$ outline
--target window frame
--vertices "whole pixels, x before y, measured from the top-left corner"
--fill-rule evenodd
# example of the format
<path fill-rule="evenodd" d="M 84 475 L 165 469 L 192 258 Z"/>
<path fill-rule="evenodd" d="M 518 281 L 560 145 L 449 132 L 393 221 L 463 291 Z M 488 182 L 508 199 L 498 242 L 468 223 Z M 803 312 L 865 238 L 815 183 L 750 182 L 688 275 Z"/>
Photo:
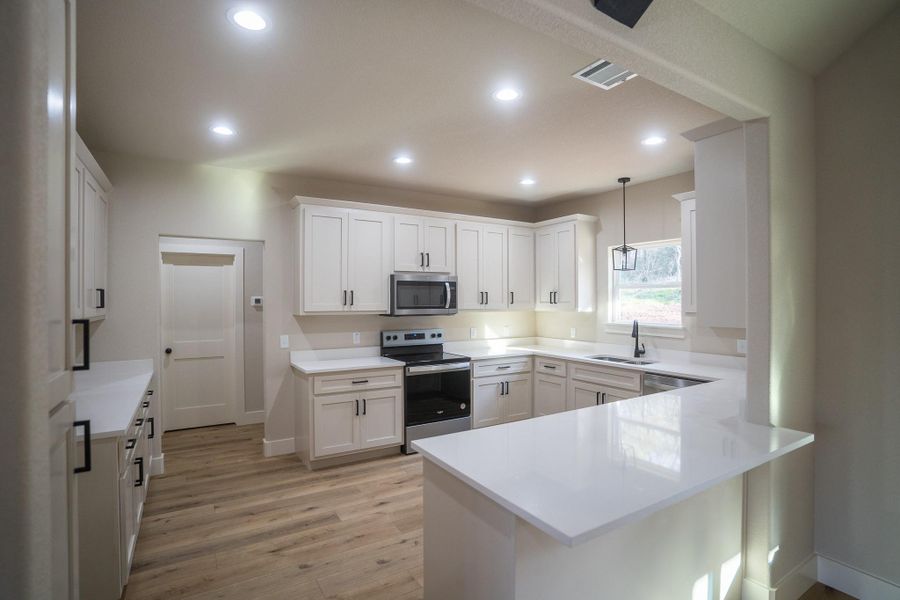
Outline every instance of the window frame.
<path fill-rule="evenodd" d="M 612 267 L 611 251 L 615 246 L 610 246 L 607 252 L 607 272 L 608 278 L 606 331 L 613 333 L 626 333 L 625 329 L 627 326 L 627 334 L 631 332 L 631 321 L 614 321 L 615 309 L 615 302 L 618 289 L 665 289 L 673 287 L 683 288 L 683 274 L 680 270 L 678 285 L 639 284 L 617 285 L 617 273 Z M 646 335 L 655 335 L 659 337 L 671 337 L 682 338 L 684 329 L 684 315 L 683 304 L 681 304 L 680 317 L 680 322 L 676 324 L 641 322 L 642 332 Z M 645 242 L 633 242 L 628 244 L 638 249 L 676 245 L 682 247 L 682 237 L 660 240 L 656 240 Z"/>

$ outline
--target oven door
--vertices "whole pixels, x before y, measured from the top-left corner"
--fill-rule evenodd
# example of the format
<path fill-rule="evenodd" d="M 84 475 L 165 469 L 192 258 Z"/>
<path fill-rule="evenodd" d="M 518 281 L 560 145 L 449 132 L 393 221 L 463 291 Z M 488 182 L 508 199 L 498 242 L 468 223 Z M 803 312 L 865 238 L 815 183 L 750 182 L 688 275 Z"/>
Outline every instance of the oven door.
<path fill-rule="evenodd" d="M 456 295 L 456 277 L 443 275 L 413 274 L 391 274 L 391 307 L 390 314 L 394 316 L 455 314 L 457 310 Z"/>
<path fill-rule="evenodd" d="M 406 368 L 405 387 L 405 423 L 407 427 L 417 425 L 470 416 L 471 412 L 470 393 L 470 364 L 466 362 L 429 365 L 410 366 Z"/>

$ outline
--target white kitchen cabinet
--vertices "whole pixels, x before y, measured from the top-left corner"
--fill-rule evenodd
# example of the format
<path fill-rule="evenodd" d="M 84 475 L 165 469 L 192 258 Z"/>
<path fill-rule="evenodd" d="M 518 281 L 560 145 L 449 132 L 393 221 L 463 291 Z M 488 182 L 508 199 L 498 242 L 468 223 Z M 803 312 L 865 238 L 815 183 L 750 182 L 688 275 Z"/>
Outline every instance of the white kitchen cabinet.
<path fill-rule="evenodd" d="M 387 312 L 389 303 L 389 277 L 391 270 L 392 216 L 374 211 L 360 211 L 321 206 L 302 206 L 298 209 L 298 228 L 302 230 L 302 244 L 297 244 L 297 282 L 302 289 L 295 290 L 295 314 L 347 312 Z"/>
<path fill-rule="evenodd" d="M 642 388 L 642 373 L 631 369 L 622 369 L 608 366 L 582 363 L 572 361 L 567 366 L 568 376 L 567 409 L 571 410 L 608 403 L 639 396 Z"/>
<path fill-rule="evenodd" d="M 403 442 L 404 430 L 403 379 L 401 369 L 388 368 L 359 371 L 345 371 L 308 375 L 295 371 L 294 378 L 296 404 L 295 411 L 295 450 L 303 463 L 312 468 L 320 464 L 328 464 L 336 458 L 342 461 L 354 459 L 354 455 L 365 456 L 367 451 L 400 446 Z"/>
<path fill-rule="evenodd" d="M 473 412 L 473 428 L 483 427 L 530 418 L 532 414 L 532 382 L 530 373 L 521 373 L 505 376 L 500 376 L 485 378 L 477 378 L 473 380 L 472 408 Z"/>
<path fill-rule="evenodd" d="M 360 449 L 360 432 L 358 420 L 359 402 L 360 398 L 357 393 L 316 396 L 314 403 L 314 423 L 315 457 L 321 457 Z"/>
<path fill-rule="evenodd" d="M 566 411 L 567 381 L 565 377 L 536 373 L 534 377 L 534 416 L 541 416 Z"/>
<path fill-rule="evenodd" d="M 360 422 L 360 444 L 363 449 L 394 445 L 403 443 L 403 399 L 401 389 L 379 390 L 360 394 L 362 401 L 362 410 Z"/>
<path fill-rule="evenodd" d="M 458 308 L 462 310 L 503 310 L 507 308 L 507 227 L 465 221 L 457 223 L 457 287 Z"/>
<path fill-rule="evenodd" d="M 108 251 L 108 224 L 109 196 L 112 186 L 81 139 L 77 138 L 73 180 L 74 189 L 70 195 L 69 219 L 70 257 L 70 291 L 72 319 L 100 319 L 106 317 L 107 307 Z"/>
<path fill-rule="evenodd" d="M 455 239 L 454 222 L 450 220 L 402 215 L 397 215 L 394 221 L 394 256 L 393 263 L 395 271 L 454 273 L 454 247 Z"/>
<path fill-rule="evenodd" d="M 533 399 L 532 378 L 531 374 L 520 374 L 505 377 L 506 387 L 504 395 L 505 403 L 505 419 L 507 422 L 531 418 L 533 413 Z"/>
<path fill-rule="evenodd" d="M 682 312 L 687 313 L 697 313 L 697 262 L 696 239 L 696 206 L 695 191 L 674 195 L 673 197 L 680 202 L 681 222 L 681 242 Z"/>
<path fill-rule="evenodd" d="M 561 221 L 555 220 L 538 228 L 535 234 L 536 287 L 537 291 L 536 309 L 548 311 L 594 311 L 595 289 L 595 277 L 594 272 L 596 244 L 594 234 L 594 220 L 586 217 Z"/>
<path fill-rule="evenodd" d="M 535 236 L 533 230 L 519 227 L 508 227 L 508 309 L 513 310 L 534 310 L 535 276 Z"/>
<path fill-rule="evenodd" d="M 694 171 L 696 203 L 693 261 L 696 265 L 696 311 L 698 323 L 706 327 L 745 328 L 747 307 L 747 178 L 743 128 L 740 123 L 728 121 L 732 129 L 699 139 L 693 131 L 683 134 L 694 142 Z"/>

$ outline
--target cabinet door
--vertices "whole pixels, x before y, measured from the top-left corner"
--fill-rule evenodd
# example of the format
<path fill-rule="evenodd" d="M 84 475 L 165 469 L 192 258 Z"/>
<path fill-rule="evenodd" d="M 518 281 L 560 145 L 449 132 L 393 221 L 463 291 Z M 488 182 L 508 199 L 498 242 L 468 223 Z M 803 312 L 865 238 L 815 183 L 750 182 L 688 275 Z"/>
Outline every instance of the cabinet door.
<path fill-rule="evenodd" d="M 640 395 L 640 392 L 631 391 L 614 388 L 604 388 L 601 392 L 601 403 L 607 404 L 609 403 L 636 397 Z"/>
<path fill-rule="evenodd" d="M 485 292 L 485 301 L 484 308 L 488 310 L 506 310 L 507 303 L 507 228 L 485 224 L 482 229 L 482 237 L 480 261 L 480 289 Z"/>
<path fill-rule="evenodd" d="M 100 190 L 99 185 L 89 171 L 85 168 L 83 172 L 84 181 L 83 186 L 83 243 L 83 282 L 82 286 L 83 300 L 83 316 L 89 318 L 97 316 L 98 296 L 96 281 L 98 276 L 96 262 L 95 241 L 98 235 L 98 219 L 100 199 Z"/>
<path fill-rule="evenodd" d="M 94 312 L 96 316 L 104 317 L 107 312 L 108 247 L 108 203 L 105 191 L 98 190 L 93 215 L 95 226 L 93 245 L 93 262 L 94 294 L 96 301 L 94 305 Z"/>
<path fill-rule="evenodd" d="M 346 310 L 349 303 L 345 296 L 349 292 L 347 272 L 348 258 L 348 228 L 349 215 L 348 211 L 325 207 L 307 207 L 304 219 L 304 247 L 303 252 L 304 312 L 333 312 Z"/>
<path fill-rule="evenodd" d="M 391 264 L 391 216 L 383 213 L 353 210 L 349 214 L 348 288 L 350 295 L 348 302 L 349 309 L 353 311 L 387 312 L 389 301 L 389 280 Z"/>
<path fill-rule="evenodd" d="M 84 289 L 84 181 L 86 169 L 80 161 L 76 159 L 73 180 L 73 189 L 70 195 L 69 216 L 69 262 L 70 276 L 71 318 L 83 318 L 85 294 Z"/>
<path fill-rule="evenodd" d="M 400 388 L 360 393 L 361 403 L 360 433 L 361 449 L 392 445 L 398 445 L 403 443 L 403 396 Z"/>
<path fill-rule="evenodd" d="M 422 218 L 399 215 L 395 215 L 394 220 L 394 271 L 420 271 L 424 269 L 424 226 Z"/>
<path fill-rule="evenodd" d="M 456 227 L 457 233 L 457 256 L 456 263 L 458 283 L 457 288 L 457 297 L 458 309 L 462 310 L 483 309 L 484 292 L 480 287 L 480 262 L 482 239 L 482 226 L 478 224 L 465 222 L 459 222 Z"/>
<path fill-rule="evenodd" d="M 422 251 L 426 253 L 425 270 L 430 272 L 449 273 L 454 273 L 455 239 L 455 223 L 449 220 L 425 218 L 423 222 L 423 239 Z"/>
<path fill-rule="evenodd" d="M 121 549 L 120 554 L 120 568 L 122 581 L 126 581 L 130 569 L 136 538 L 134 504 L 134 485 L 137 478 L 137 469 L 131 464 L 127 464 L 119 478 L 120 542 Z"/>
<path fill-rule="evenodd" d="M 534 306 L 534 277 L 535 273 L 534 254 L 534 231 L 527 229 L 510 227 L 508 231 L 508 307 L 512 310 L 532 310 Z"/>
<path fill-rule="evenodd" d="M 555 233 L 557 284 L 557 292 L 553 307 L 557 310 L 574 310 L 576 298 L 576 256 L 575 223 L 568 223 L 555 227 Z"/>
<path fill-rule="evenodd" d="M 352 394 L 339 394 L 324 396 L 315 396 L 313 412 L 314 428 L 314 449 L 316 458 L 360 449 L 359 424 L 359 394 Z"/>
<path fill-rule="evenodd" d="M 578 409 L 590 406 L 595 406 L 601 404 L 601 394 L 608 389 L 606 387 L 595 384 L 578 381 L 570 381 L 568 386 L 567 409 Z"/>
<path fill-rule="evenodd" d="M 566 410 L 566 404 L 567 382 L 565 378 L 550 375 L 536 374 L 534 386 L 534 416 L 541 416 L 561 412 Z"/>
<path fill-rule="evenodd" d="M 536 285 L 537 295 L 536 302 L 537 308 L 548 310 L 553 308 L 553 295 L 557 288 L 557 279 L 558 275 L 557 264 L 557 244 L 555 232 L 553 227 L 545 227 L 536 232 L 536 248 L 535 252 L 536 260 Z"/>
<path fill-rule="evenodd" d="M 505 421 L 513 421 L 530 418 L 533 414 L 532 403 L 532 379 L 530 374 L 505 378 L 506 392 L 504 396 L 505 402 Z"/>
<path fill-rule="evenodd" d="M 501 376 L 491 378 L 477 378 L 472 380 L 473 391 L 472 398 L 473 428 L 483 427 L 502 423 L 504 419 L 504 411 L 501 400 L 501 381 L 506 381 Z"/>
<path fill-rule="evenodd" d="M 697 283 L 696 236 L 696 199 L 689 199 L 681 201 L 682 259 L 682 307 L 684 313 L 697 313 Z"/>

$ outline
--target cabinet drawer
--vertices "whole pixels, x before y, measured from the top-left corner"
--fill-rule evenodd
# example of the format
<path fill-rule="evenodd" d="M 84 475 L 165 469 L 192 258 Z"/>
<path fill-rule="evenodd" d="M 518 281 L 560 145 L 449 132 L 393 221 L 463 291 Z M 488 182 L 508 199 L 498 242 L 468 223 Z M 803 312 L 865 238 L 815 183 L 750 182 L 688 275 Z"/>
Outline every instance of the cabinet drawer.
<path fill-rule="evenodd" d="M 565 361 L 551 358 L 537 357 L 535 360 L 535 373 L 538 373 L 565 377 L 567 373 L 567 365 Z"/>
<path fill-rule="evenodd" d="M 572 380 L 580 381 L 640 392 L 642 375 L 640 371 L 634 371 L 625 369 L 572 362 L 568 366 L 569 375 Z"/>
<path fill-rule="evenodd" d="M 478 378 L 478 377 L 497 376 L 518 373 L 530 372 L 532 367 L 532 358 L 527 356 L 510 359 L 494 359 L 486 361 L 480 361 L 474 362 L 473 377 Z"/>
<path fill-rule="evenodd" d="M 314 394 L 321 394 L 336 393 L 392 387 L 400 387 L 402 383 L 402 371 L 397 368 L 372 371 L 344 372 L 314 377 Z"/>

